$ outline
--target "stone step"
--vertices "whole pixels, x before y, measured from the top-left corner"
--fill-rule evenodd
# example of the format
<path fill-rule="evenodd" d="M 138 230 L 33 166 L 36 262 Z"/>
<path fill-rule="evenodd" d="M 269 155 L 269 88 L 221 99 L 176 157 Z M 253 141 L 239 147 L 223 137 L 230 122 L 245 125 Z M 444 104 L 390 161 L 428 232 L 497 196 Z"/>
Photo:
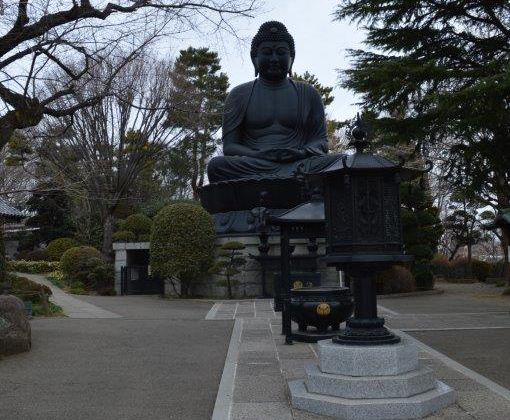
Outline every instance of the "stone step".
<path fill-rule="evenodd" d="M 402 374 L 390 376 L 370 376 L 362 377 L 331 374 L 321 372 L 318 366 L 313 364 L 305 366 L 306 376 L 306 387 L 309 392 L 323 394 L 345 398 L 405 398 L 431 390 L 437 386 L 433 372 L 430 368 L 426 367 Z"/>
<path fill-rule="evenodd" d="M 397 375 L 418 369 L 418 348 L 406 338 L 402 338 L 401 342 L 397 344 L 372 346 L 363 346 L 345 345 L 333 343 L 332 340 L 324 340 L 318 342 L 318 351 L 320 370 L 325 373 L 353 376 L 380 376 Z"/>
<path fill-rule="evenodd" d="M 406 398 L 362 399 L 350 399 L 319 394 L 309 392 L 306 388 L 304 379 L 289 382 L 290 395 L 293 407 L 321 415 L 325 415 L 346 420 L 367 420 L 412 419 L 424 417 L 450 405 L 455 402 L 455 394 L 452 388 L 437 380 L 435 388 L 429 391 Z"/>

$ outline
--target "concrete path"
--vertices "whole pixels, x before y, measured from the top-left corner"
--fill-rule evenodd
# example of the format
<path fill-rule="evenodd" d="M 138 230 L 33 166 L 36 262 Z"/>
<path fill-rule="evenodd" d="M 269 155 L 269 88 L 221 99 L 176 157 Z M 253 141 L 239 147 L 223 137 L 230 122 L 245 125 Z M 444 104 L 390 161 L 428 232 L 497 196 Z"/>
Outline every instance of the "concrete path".
<path fill-rule="evenodd" d="M 127 420 L 210 419 L 212 414 L 234 321 L 217 321 L 213 323 L 203 320 L 213 303 L 171 300 L 148 296 L 118 297 L 78 296 L 73 298 L 88 308 L 94 307 L 118 316 L 114 318 L 37 318 L 32 320 L 32 348 L 30 352 L 0 359 L 0 420 Z"/>
<path fill-rule="evenodd" d="M 16 273 L 19 275 L 41 284 L 48 286 L 52 291 L 51 301 L 62 308 L 66 316 L 72 318 L 120 318 L 121 316 L 117 314 L 81 300 L 66 293 L 49 281 L 42 275 L 20 273 Z"/>
<path fill-rule="evenodd" d="M 396 333 L 403 335 L 412 334 L 411 339 L 418 339 L 417 343 L 421 348 L 420 363 L 433 367 L 438 379 L 455 388 L 457 395 L 457 404 L 428 418 L 430 420 L 507 420 L 510 416 L 510 363 L 506 356 L 510 342 L 510 299 L 499 298 L 500 289 L 484 285 L 460 285 L 440 284 L 446 294 L 381 300 L 380 313 L 385 317 L 390 328 L 401 330 Z M 328 418 L 296 410 L 290 406 L 286 381 L 305 377 L 304 365 L 317 362 L 316 345 L 295 342 L 292 346 L 285 345 L 281 332 L 280 315 L 269 310 L 272 301 L 266 300 L 217 303 L 206 316 L 210 320 L 235 319 L 235 326 L 212 420 L 311 419 L 319 420 Z"/>

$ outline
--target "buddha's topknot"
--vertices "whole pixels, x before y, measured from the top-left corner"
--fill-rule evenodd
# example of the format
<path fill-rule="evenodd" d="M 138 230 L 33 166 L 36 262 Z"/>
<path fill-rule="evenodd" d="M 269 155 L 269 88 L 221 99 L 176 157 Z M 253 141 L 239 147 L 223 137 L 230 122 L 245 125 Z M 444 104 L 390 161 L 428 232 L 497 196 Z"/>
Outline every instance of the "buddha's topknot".
<path fill-rule="evenodd" d="M 290 52 L 291 57 L 294 59 L 295 55 L 295 50 L 294 39 L 290 34 L 285 26 L 281 22 L 275 21 L 269 21 L 262 24 L 259 29 L 257 33 L 252 40 L 251 46 L 251 50 L 250 54 L 252 59 L 257 55 L 257 49 L 259 45 L 263 42 L 268 41 L 272 42 L 283 41 L 287 42 L 289 44 Z"/>

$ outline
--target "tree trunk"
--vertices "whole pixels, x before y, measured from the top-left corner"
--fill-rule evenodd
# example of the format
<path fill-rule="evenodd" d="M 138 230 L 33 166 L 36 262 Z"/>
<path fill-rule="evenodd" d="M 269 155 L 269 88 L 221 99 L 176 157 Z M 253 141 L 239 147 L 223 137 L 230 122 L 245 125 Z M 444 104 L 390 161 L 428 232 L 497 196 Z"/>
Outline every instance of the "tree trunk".
<path fill-rule="evenodd" d="M 231 299 L 233 298 L 232 292 L 231 281 L 230 277 L 231 276 L 227 275 L 227 286 L 228 298 Z"/>
<path fill-rule="evenodd" d="M 510 228 L 503 228 L 502 231 L 503 235 L 501 243 L 502 249 L 503 247 L 504 263 L 504 278 L 506 281 L 508 287 L 510 287 L 510 271 L 509 252 L 508 248 L 510 244 Z"/>
<path fill-rule="evenodd" d="M 109 212 L 106 217 L 104 223 L 103 237 L 102 246 L 102 252 L 105 257 L 109 260 L 113 260 L 112 251 L 112 242 L 114 219 L 112 212 Z"/>
<path fill-rule="evenodd" d="M 467 245 L 467 247 L 468 255 L 467 253 L 468 264 L 471 264 L 472 258 L 472 245 L 470 241 Z"/>

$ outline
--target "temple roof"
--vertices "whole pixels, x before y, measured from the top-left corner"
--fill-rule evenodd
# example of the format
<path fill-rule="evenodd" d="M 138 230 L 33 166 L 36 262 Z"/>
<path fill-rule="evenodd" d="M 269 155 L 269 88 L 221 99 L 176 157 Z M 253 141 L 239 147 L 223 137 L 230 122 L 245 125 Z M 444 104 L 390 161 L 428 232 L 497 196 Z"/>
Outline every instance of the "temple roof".
<path fill-rule="evenodd" d="M 0 198 L 0 217 L 2 217 L 8 219 L 18 219 L 16 220 L 22 219 L 26 217 L 26 215 L 21 212 L 11 205 L 6 201 Z"/>

